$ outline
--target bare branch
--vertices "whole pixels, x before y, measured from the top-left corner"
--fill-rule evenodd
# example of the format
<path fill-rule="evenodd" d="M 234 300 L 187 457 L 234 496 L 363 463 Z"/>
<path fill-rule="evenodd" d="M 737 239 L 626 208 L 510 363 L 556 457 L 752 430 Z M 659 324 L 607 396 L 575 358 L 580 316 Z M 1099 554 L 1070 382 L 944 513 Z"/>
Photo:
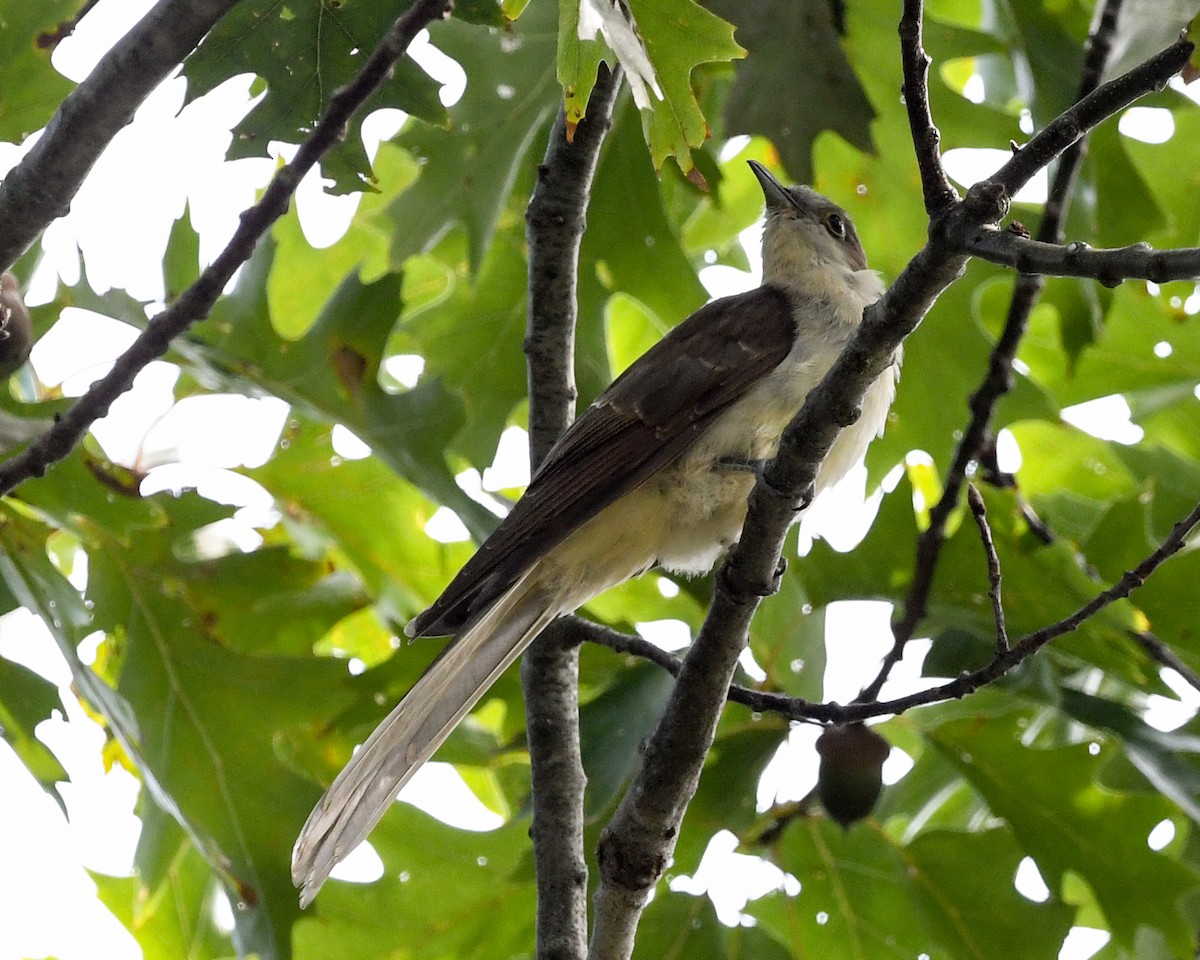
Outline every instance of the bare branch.
<path fill-rule="evenodd" d="M 65 98 L 36 144 L 0 184 L 0 266 L 7 267 L 29 248 L 49 223 L 65 214 L 85 177 L 114 136 L 132 120 L 135 112 L 148 95 L 163 81 L 237 0 L 160 0 L 99 62 L 88 77 Z"/>
<path fill-rule="evenodd" d="M 215 260 L 173 304 L 154 318 L 104 377 L 94 383 L 72 407 L 22 453 L 0 464 L 0 494 L 8 493 L 25 479 L 43 475 L 48 467 L 67 456 L 96 420 L 106 415 L 112 403 L 131 386 L 135 376 L 150 362 L 165 354 L 174 338 L 205 317 L 238 267 L 249 258 L 262 234 L 286 211 L 298 183 L 324 153 L 340 140 L 345 124 L 387 76 L 417 33 L 432 21 L 446 15 L 453 0 L 417 0 L 386 32 L 355 78 L 332 94 L 329 104 L 310 136 L 301 144 L 293 160 L 276 173 L 258 203 L 244 212 L 235 234 Z"/>
<path fill-rule="evenodd" d="M 1014 196 L 1033 176 L 1096 126 L 1147 93 L 1158 91 L 1188 63 L 1195 45 L 1182 34 L 1176 42 L 1148 60 L 1119 77 L 1097 88 L 1055 119 L 1020 149 L 990 178 L 992 182 L 1003 187 L 1009 197 Z"/>
<path fill-rule="evenodd" d="M 969 400 L 970 419 L 958 444 L 943 485 L 943 493 L 930 512 L 929 525 L 918 537 L 913 577 L 903 605 L 903 611 L 893 622 L 893 645 L 884 658 L 874 679 L 862 691 L 856 702 L 868 702 L 877 698 L 892 669 L 901 660 L 905 646 L 926 614 L 928 601 L 945 537 L 947 523 L 957 505 L 970 465 L 987 447 L 990 420 L 998 400 L 1012 387 L 1012 363 L 1044 281 L 1038 276 L 1024 275 L 1018 277 L 1002 333 L 991 353 L 986 376 Z M 1061 240 L 1062 224 L 1068 209 L 1076 175 L 1086 148 L 1086 138 L 1079 138 L 1066 149 L 1055 171 L 1038 237 L 1049 244 Z M 1109 0 L 1089 40 L 1077 100 L 1081 101 L 1092 94 L 1104 72 L 1121 0 Z"/>
<path fill-rule="evenodd" d="M 587 107 L 587 116 L 570 137 L 562 110 L 555 122 L 526 216 L 529 251 L 529 313 L 525 347 L 528 361 L 531 461 L 535 468 L 573 418 L 576 393 L 573 371 L 578 258 L 590 188 L 620 83 L 620 72 L 609 72 L 603 63 Z M 546 960 L 582 960 L 587 950 L 587 865 L 584 848 L 584 792 L 586 780 L 581 761 L 578 704 L 578 646 L 572 634 L 573 620 L 560 620 L 543 633 L 524 655 L 521 666 L 532 780 L 532 836 L 537 880 L 537 956 Z"/>
<path fill-rule="evenodd" d="M 972 255 L 991 262 L 1014 268 L 1024 274 L 1083 277 L 1094 279 L 1107 286 L 1115 286 L 1126 280 L 1135 279 L 1151 280 L 1157 283 L 1200 278 L 1200 248 L 1187 248 L 1158 251 L 1144 243 L 1109 249 L 1095 249 L 1078 242 L 1062 245 L 1024 238 L 1010 231 L 982 229 L 967 240 L 967 251 Z"/>
<path fill-rule="evenodd" d="M 1007 650 L 999 653 L 986 665 L 974 671 L 965 672 L 953 681 L 907 696 L 881 703 L 857 703 L 842 707 L 835 705 L 815 705 L 817 709 L 801 709 L 802 715 L 818 719 L 842 722 L 865 719 L 875 716 L 900 713 L 915 707 L 963 697 L 1000 678 L 1053 640 L 1072 632 L 1088 620 L 1112 604 L 1131 595 L 1160 565 L 1184 547 L 1188 535 L 1200 522 L 1200 503 L 1188 515 L 1178 522 L 1161 545 L 1134 568 L 1126 572 L 1116 584 L 1098 594 L 1067 617 L 1024 636 Z"/>
<path fill-rule="evenodd" d="M 975 485 L 968 485 L 968 502 L 979 533 L 987 561 L 989 588 L 989 596 L 992 603 L 996 634 L 996 646 L 1001 653 L 1009 648 L 1009 643 L 1001 596 L 1002 571 L 999 559 L 986 514 L 986 507 L 982 497 Z"/>
<path fill-rule="evenodd" d="M 573 419 L 577 394 L 574 378 L 574 342 L 577 319 L 578 254 L 586 222 L 586 212 L 601 145 L 610 126 L 613 107 L 621 78 L 621 70 L 611 71 L 602 62 L 587 108 L 587 116 L 573 131 L 568 129 L 563 112 L 556 119 L 526 215 L 526 233 L 529 246 L 528 263 L 529 308 L 525 349 L 528 371 L 531 459 L 536 467 Z"/>
<path fill-rule="evenodd" d="M 1135 631 L 1133 636 L 1152 659 L 1158 663 L 1175 671 L 1193 688 L 1200 691 L 1200 675 L 1185 663 L 1158 637 L 1147 631 Z"/>
<path fill-rule="evenodd" d="M 905 0 L 899 30 L 904 80 L 904 96 L 915 154 L 921 178 L 926 211 L 932 218 L 959 201 L 959 194 L 951 183 L 942 165 L 939 151 L 940 133 L 933 121 L 929 105 L 927 79 L 931 59 L 923 47 L 923 0 Z"/>
<path fill-rule="evenodd" d="M 573 639 L 584 640 L 608 647 L 616 652 L 638 657 L 656 665 L 677 677 L 682 669 L 683 660 L 636 634 L 627 634 L 579 617 L 571 617 L 574 626 L 571 635 Z M 728 701 L 740 704 L 758 712 L 772 712 L 782 714 L 792 719 L 799 719 L 795 713 L 797 703 L 808 704 L 780 693 L 758 690 L 735 683 L 729 685 L 726 695 Z"/>

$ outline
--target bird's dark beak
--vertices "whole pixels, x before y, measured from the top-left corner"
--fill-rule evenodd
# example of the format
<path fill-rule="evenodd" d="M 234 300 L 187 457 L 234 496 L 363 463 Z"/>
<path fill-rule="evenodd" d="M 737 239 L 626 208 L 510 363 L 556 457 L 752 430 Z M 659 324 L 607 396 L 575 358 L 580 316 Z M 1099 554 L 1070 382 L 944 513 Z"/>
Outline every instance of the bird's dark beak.
<path fill-rule="evenodd" d="M 786 189 L 762 164 L 754 160 L 749 160 L 748 164 L 758 180 L 764 195 L 768 212 L 777 211 L 785 211 L 790 212 L 795 210 L 796 205 L 792 196 Z"/>

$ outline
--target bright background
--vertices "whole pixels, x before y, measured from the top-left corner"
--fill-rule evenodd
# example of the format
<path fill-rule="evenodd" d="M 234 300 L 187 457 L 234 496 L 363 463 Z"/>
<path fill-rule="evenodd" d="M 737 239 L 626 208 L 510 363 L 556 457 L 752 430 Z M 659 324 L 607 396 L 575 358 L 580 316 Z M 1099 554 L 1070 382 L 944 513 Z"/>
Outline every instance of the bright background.
<path fill-rule="evenodd" d="M 88 871 L 129 875 L 140 826 L 134 810 L 139 783 L 122 768 L 102 769 L 103 734 L 70 693 L 70 675 L 41 621 L 20 610 L 0 619 L 0 654 L 35 669 L 62 688 L 63 714 L 39 726 L 37 735 L 54 751 L 71 777 L 59 787 L 67 817 L 33 780 L 9 748 L 0 741 L 0 960 L 41 957 L 134 959 L 141 950 L 97 899 Z M 31 305 L 51 300 L 58 279 L 77 281 L 81 255 L 94 289 L 121 288 L 142 299 L 162 298 L 161 253 L 172 223 L 188 205 L 206 263 L 219 251 L 275 167 L 274 159 L 223 161 L 230 129 L 250 107 L 249 76 L 229 82 L 184 108 L 184 81 L 170 79 L 144 103 L 133 123 L 114 139 L 64 217 L 50 226 L 43 239 L 44 257 L 26 292 Z M 229 471 L 264 462 L 288 415 L 282 401 L 232 396 L 173 401 L 174 366 L 152 363 L 94 431 L 108 455 L 118 462 L 150 468 L 144 492 L 188 486 L 242 509 L 224 534 L 252 549 L 262 528 L 275 521 L 270 497 L 252 481 Z M 136 331 L 116 321 L 72 309 L 35 349 L 32 361 L 40 381 L 78 396 L 132 340 Z M 696 876 L 674 881 L 689 892 L 709 891 L 723 920 L 735 924 L 746 899 L 787 884 L 790 878 L 755 858 L 735 854 L 732 834 L 717 835 Z M 829 636 L 856 635 L 855 645 L 830 645 L 825 696 L 843 702 L 855 696 L 862 662 L 878 658 L 890 644 L 887 604 L 846 603 L 830 609 Z M 102 0 L 55 52 L 53 64 L 69 79 L 80 81 L 108 47 L 152 5 L 150 0 Z M 486 830 L 497 823 L 446 765 L 428 764 L 403 797 L 454 823 Z M 846 550 L 864 534 L 878 500 L 864 502 L 862 473 L 825 498 L 802 532 L 802 545 L 816 532 Z M 815 784 L 814 726 L 798 726 L 763 779 L 759 804 L 803 797 Z M 318 247 L 330 244 L 346 229 L 358 198 L 325 196 L 318 178 L 307 178 L 296 200 L 308 240 Z M 1133 443 L 1139 436 L 1120 397 L 1069 412 L 1071 421 L 1105 438 Z M 526 473 L 523 434 L 510 430 L 483 485 L 495 489 L 517 485 Z M 1150 722 L 1170 730 L 1195 714 L 1200 696 L 1168 670 L 1164 677 L 1181 699 L 1155 698 Z M 412 53 L 447 85 L 442 98 L 452 104 L 466 84 L 461 69 L 431 47 L 423 34 Z M 1167 111 L 1133 110 L 1122 120 L 1121 132 L 1158 143 L 1172 135 Z M 995 151 L 957 151 L 946 158 L 951 174 L 966 185 L 996 165 Z M 755 286 L 758 276 L 716 266 L 701 273 L 713 296 Z M 894 696 L 915 688 L 927 642 L 916 641 L 886 690 Z M 1062 951 L 1063 960 L 1084 960 L 1106 943 L 1108 934 L 1077 927 Z M 378 876 L 380 863 L 367 843 L 334 874 L 363 882 Z M 383 110 L 363 126 L 369 152 L 403 123 L 403 113 Z M 1032 900 L 1048 895 L 1034 865 L 1027 859 L 1013 881 Z M 430 523 L 430 535 L 453 540 L 463 535 L 452 514 Z M 912 762 L 896 749 L 884 770 L 887 783 L 902 777 Z M 0 143 L 0 172 L 9 170 L 33 141 L 20 147 Z M 646 632 L 668 647 L 687 639 L 669 623 Z M 339 454 L 364 456 L 361 444 L 342 430 Z M 751 262 L 757 264 L 758 227 L 743 236 Z M 1172 838 L 1166 822 L 1149 843 L 1163 846 Z M 1021 199 L 1045 197 L 1044 175 Z"/>

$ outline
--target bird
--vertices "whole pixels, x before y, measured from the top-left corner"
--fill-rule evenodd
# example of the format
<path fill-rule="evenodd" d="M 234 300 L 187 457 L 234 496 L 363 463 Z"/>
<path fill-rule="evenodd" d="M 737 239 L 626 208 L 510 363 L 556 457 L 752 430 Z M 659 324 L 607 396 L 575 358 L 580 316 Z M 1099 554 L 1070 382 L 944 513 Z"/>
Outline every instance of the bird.
<path fill-rule="evenodd" d="M 5 270 L 0 276 L 0 378 L 6 378 L 22 366 L 29 358 L 32 346 L 32 329 L 30 317 L 21 297 L 19 279 L 13 274 Z"/>
<path fill-rule="evenodd" d="M 451 636 L 452 641 L 350 759 L 309 816 L 293 848 L 292 875 L 303 908 L 312 902 L 334 866 L 365 838 L 393 802 L 397 793 L 535 637 L 555 618 L 572 612 L 603 591 L 656 567 L 689 576 L 707 572 L 740 535 L 756 475 L 777 450 L 782 433 L 860 325 L 864 309 L 881 297 L 885 286 L 871 268 L 847 211 L 807 186 L 785 187 L 763 164 L 750 160 L 765 202 L 762 285 L 751 291 L 714 300 L 677 325 L 611 383 L 563 434 L 534 473 L 524 494 L 434 603 L 404 628 L 409 637 Z M 871 440 L 882 432 L 896 388 L 900 354 L 866 391 L 859 419 L 841 432 L 815 477 L 816 493 L 834 484 L 862 459 Z"/>

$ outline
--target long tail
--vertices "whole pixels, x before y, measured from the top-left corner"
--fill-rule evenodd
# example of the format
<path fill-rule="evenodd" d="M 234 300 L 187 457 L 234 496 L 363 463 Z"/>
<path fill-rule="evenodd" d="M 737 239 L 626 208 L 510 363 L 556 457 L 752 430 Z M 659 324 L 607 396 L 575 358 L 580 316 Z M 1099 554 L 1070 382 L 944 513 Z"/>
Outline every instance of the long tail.
<path fill-rule="evenodd" d="M 499 676 L 559 612 L 538 590 L 529 590 L 532 570 L 461 634 L 431 666 L 353 756 L 309 816 L 292 852 L 292 881 L 301 888 L 300 907 L 310 904 L 336 864 L 360 843 L 389 808 L 399 790 L 444 741 Z"/>

